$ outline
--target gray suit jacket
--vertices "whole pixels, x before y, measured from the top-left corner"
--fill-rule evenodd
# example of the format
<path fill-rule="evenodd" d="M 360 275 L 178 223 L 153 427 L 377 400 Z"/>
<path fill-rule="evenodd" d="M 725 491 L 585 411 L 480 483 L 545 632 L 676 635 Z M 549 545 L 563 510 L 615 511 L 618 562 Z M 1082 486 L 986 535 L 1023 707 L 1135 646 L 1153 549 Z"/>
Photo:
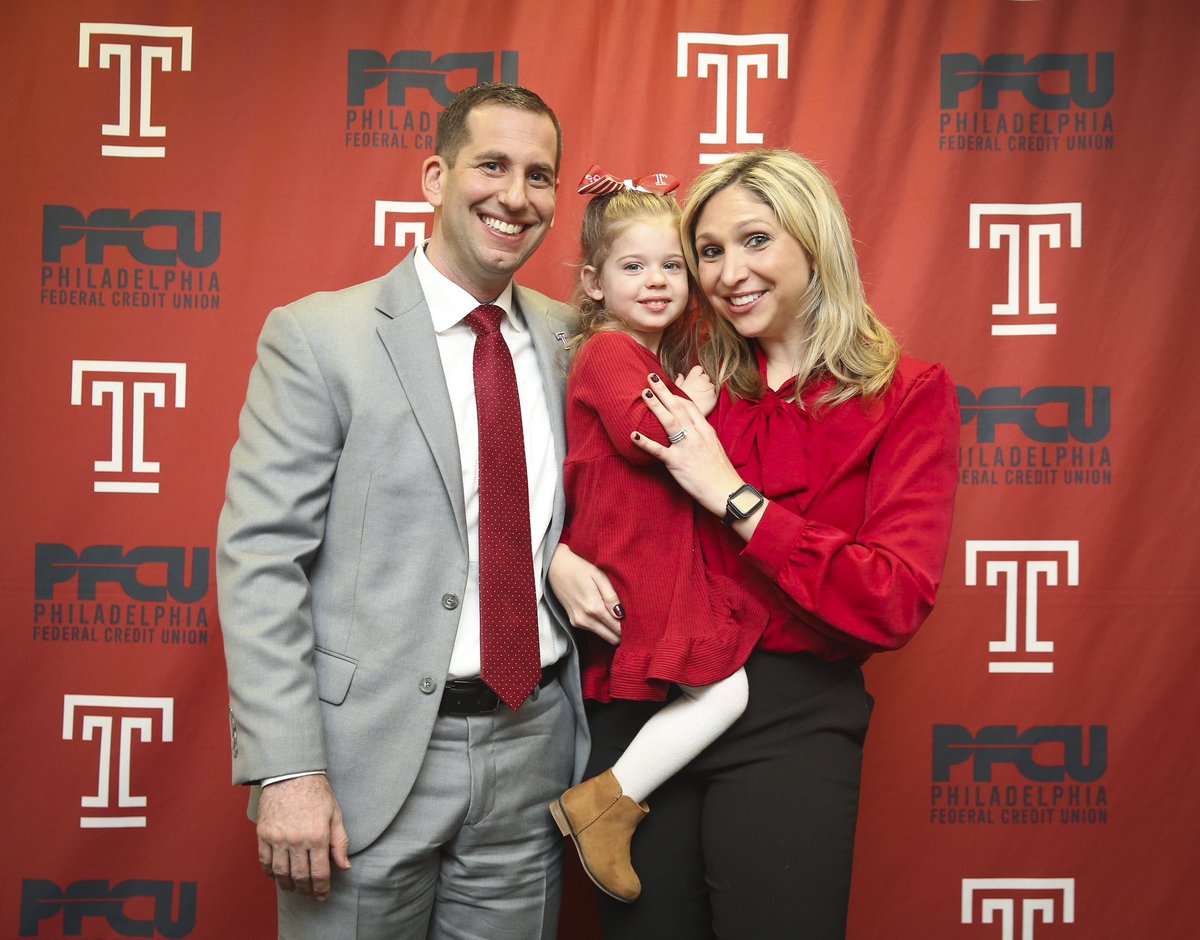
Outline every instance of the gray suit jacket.
<path fill-rule="evenodd" d="M 411 256 L 382 278 L 333 293 L 318 293 L 270 313 L 262 332 L 231 462 L 225 503 L 219 521 L 217 575 L 230 690 L 234 783 L 250 783 L 285 773 L 326 768 L 345 817 L 353 852 L 374 840 L 395 816 L 410 790 L 429 742 L 453 645 L 469 567 L 464 498 L 454 421 L 432 324 Z M 564 456 L 563 383 L 554 331 L 571 329 L 572 310 L 531 291 L 514 287 L 515 303 L 532 333 L 541 365 L 558 459 Z M 577 710 L 576 780 L 582 772 L 588 745 L 574 646 L 562 680 Z M 564 503 L 560 473 L 548 546 L 556 545 L 563 521 Z"/>

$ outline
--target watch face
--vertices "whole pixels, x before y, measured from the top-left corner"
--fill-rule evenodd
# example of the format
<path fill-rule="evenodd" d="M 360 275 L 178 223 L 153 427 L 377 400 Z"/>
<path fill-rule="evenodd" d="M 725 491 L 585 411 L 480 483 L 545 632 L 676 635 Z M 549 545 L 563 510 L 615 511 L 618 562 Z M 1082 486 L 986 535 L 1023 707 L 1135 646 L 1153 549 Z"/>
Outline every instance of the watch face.
<path fill-rule="evenodd" d="M 764 497 L 752 488 L 746 488 L 740 490 L 730 498 L 730 502 L 738 515 L 744 518 L 755 510 Z"/>

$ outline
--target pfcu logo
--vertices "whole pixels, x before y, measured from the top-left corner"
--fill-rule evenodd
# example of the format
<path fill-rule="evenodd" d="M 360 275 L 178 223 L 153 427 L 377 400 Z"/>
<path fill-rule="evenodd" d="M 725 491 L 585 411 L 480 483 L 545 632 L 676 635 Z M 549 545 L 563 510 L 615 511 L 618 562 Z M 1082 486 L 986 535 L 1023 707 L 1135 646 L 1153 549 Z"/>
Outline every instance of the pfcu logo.
<path fill-rule="evenodd" d="M 392 238 L 391 244 L 395 247 L 414 246 L 421 244 L 426 239 L 427 225 L 432 219 L 434 209 L 432 205 L 423 201 L 398 201 L 376 200 L 374 220 L 374 245 L 379 246 L 388 246 L 388 224 L 393 221 Z"/>
<path fill-rule="evenodd" d="M 788 58 L 789 38 L 786 33 L 736 34 L 683 32 L 678 34 L 677 55 L 677 78 L 688 78 L 694 58 L 696 78 L 711 79 L 715 92 L 715 125 L 713 130 L 700 133 L 699 142 L 703 149 L 698 158 L 700 165 L 715 164 L 739 151 L 730 148 L 731 143 L 738 147 L 763 145 L 763 132 L 751 130 L 749 105 L 751 78 L 782 80 L 788 79 Z M 734 128 L 733 141 L 729 140 L 731 122 Z"/>
<path fill-rule="evenodd" d="M 42 542 L 35 547 L 35 601 L 33 605 L 33 638 L 36 642 L 94 644 L 204 646 L 208 641 L 208 610 L 201 602 L 209 595 L 211 550 L 197 547 L 191 549 L 190 575 L 186 548 L 171 546 L 137 546 L 126 551 L 120 545 L 94 545 L 77 552 L 69 545 Z M 73 593 L 67 586 L 75 582 Z"/>
<path fill-rule="evenodd" d="M 159 493 L 160 462 L 146 458 L 147 404 L 158 410 L 164 408 L 168 402 L 176 409 L 184 409 L 186 400 L 186 363 L 74 360 L 72 364 L 71 405 L 83 406 L 85 384 L 91 387 L 90 406 L 101 407 L 107 402 L 111 410 L 111 449 L 108 458 L 94 461 L 94 470 L 98 475 L 93 484 L 94 491 L 100 493 Z"/>
<path fill-rule="evenodd" d="M 116 123 L 102 124 L 102 133 L 107 142 L 100 147 L 103 157 L 161 158 L 166 156 L 166 148 L 161 141 L 166 137 L 166 126 L 155 124 L 152 114 L 152 89 L 155 72 L 192 71 L 192 28 L 166 26 L 85 22 L 80 24 L 79 68 L 88 69 L 95 65 L 106 70 L 116 69 L 119 82 Z"/>
<path fill-rule="evenodd" d="M 62 738 L 66 741 L 74 741 L 78 730 L 80 740 L 97 742 L 98 752 L 97 792 L 81 797 L 80 806 L 87 811 L 101 811 L 98 815 L 86 812 L 80 816 L 80 828 L 143 828 L 147 826 L 147 796 L 132 793 L 132 768 L 135 740 L 143 744 L 154 742 L 157 723 L 160 743 L 173 742 L 174 699 L 170 698 L 67 694 L 64 698 Z M 116 794 L 113 801 L 114 777 Z"/>
<path fill-rule="evenodd" d="M 1045 386 L 1024 390 L 1015 386 L 999 386 L 984 389 L 977 394 L 968 387 L 956 387 L 963 427 L 974 426 L 975 443 L 965 442 L 959 448 L 960 483 L 964 485 L 1105 485 L 1113 483 L 1112 459 L 1107 446 L 1095 446 L 1107 438 L 1111 429 L 1111 388 L 1074 386 Z"/>
<path fill-rule="evenodd" d="M 221 252 L 221 216 L 218 212 L 158 209 L 149 209 L 133 214 L 126 208 L 101 208 L 86 215 L 70 205 L 44 205 L 43 210 L 41 297 L 42 304 L 77 307 L 147 308 L 214 309 L 220 306 L 218 273 L 213 267 Z M 129 258 L 141 266 L 120 265 Z M 114 249 L 118 266 L 103 266 L 114 261 Z"/>
<path fill-rule="evenodd" d="M 460 89 L 479 83 L 495 81 L 517 84 L 519 59 L 517 51 L 446 53 L 435 60 L 429 50 L 408 50 L 396 52 L 389 57 L 375 50 L 349 50 L 347 73 L 347 109 L 344 130 L 346 147 L 408 149 L 432 152 L 435 146 L 434 117 L 430 104 L 444 107 Z M 368 92 L 386 86 L 386 95 L 373 94 L 368 107 Z M 409 91 L 423 92 L 410 101 Z"/>
<path fill-rule="evenodd" d="M 952 767 L 968 763 L 972 766 L 971 781 L 978 783 L 991 783 L 995 766 L 1012 765 L 1025 780 L 1037 783 L 1062 783 L 1068 779 L 1080 783 L 1092 783 L 1104 776 L 1108 766 L 1107 725 L 1094 725 L 1087 729 L 1085 747 L 1085 729 L 1081 726 L 1035 726 L 1019 732 L 1017 726 L 985 726 L 974 735 L 967 727 L 946 724 L 933 726 L 933 781 L 950 782 Z"/>
<path fill-rule="evenodd" d="M 981 249 L 984 219 L 996 219 L 987 222 L 988 246 L 991 250 L 1007 249 L 1007 296 L 1005 301 L 992 304 L 993 323 L 991 333 L 998 336 L 1055 335 L 1058 325 L 1049 319 L 1058 313 L 1057 302 L 1043 300 L 1041 293 L 1042 250 L 1056 250 L 1062 247 L 1064 221 L 1067 221 L 1069 246 L 1075 249 L 1082 247 L 1082 203 L 1026 204 L 974 204 L 970 204 L 969 247 L 973 250 Z M 1023 277 L 1026 283 L 1026 304 L 1021 303 L 1021 284 Z M 1027 261 L 1023 273 L 1022 257 Z"/>
<path fill-rule="evenodd" d="M 123 250 L 138 263 L 156 267 L 174 267 L 181 263 L 192 268 L 208 268 L 219 259 L 221 244 L 221 213 L 160 209 L 148 209 L 133 215 L 128 209 L 110 208 L 96 209 L 86 216 L 74 207 L 63 205 L 46 205 L 43 209 L 43 263 L 54 264 L 62 262 L 63 249 L 84 242 L 84 263 L 98 265 L 106 262 L 106 251 L 114 248 Z"/>
<path fill-rule="evenodd" d="M 990 673 L 1053 673 L 1054 663 L 1047 656 L 1055 651 L 1054 642 L 1039 638 L 1039 590 L 1041 585 L 1056 588 L 1065 562 L 1065 585 L 1071 587 L 1079 585 L 1080 548 L 1078 540 L 966 540 L 965 582 L 968 587 L 977 587 L 981 562 L 986 586 L 993 587 L 1003 584 L 1005 592 L 1005 616 L 1004 639 L 989 641 L 989 652 L 1004 655 L 988 663 Z"/>
<path fill-rule="evenodd" d="M 939 149 L 944 151 L 1043 152 L 1111 150 L 1115 148 L 1115 127 L 1112 112 L 1107 108 L 1114 95 L 1114 53 L 1038 54 L 1027 60 L 1023 54 L 994 54 L 981 61 L 975 54 L 961 52 L 941 55 Z"/>
<path fill-rule="evenodd" d="M 1071 441 L 1090 444 L 1099 442 L 1107 436 L 1111 427 L 1111 387 L 1095 387 L 1091 388 L 1091 418 L 1088 417 L 1088 388 L 1080 386 L 1042 386 L 1024 392 L 1018 386 L 987 387 L 976 396 L 968 387 L 957 386 L 957 396 L 961 411 L 961 422 L 964 427 L 975 422 L 977 443 L 995 443 L 997 427 L 1015 425 L 1027 440 L 1042 443 L 1064 443 Z"/>
<path fill-rule="evenodd" d="M 1035 924 L 1075 923 L 1075 878 L 964 878 L 962 882 L 961 909 L 961 923 L 966 924 L 982 923 L 1000 925 L 1000 940 L 1035 940 Z"/>
<path fill-rule="evenodd" d="M 198 885 L 194 882 L 179 882 L 135 879 L 112 884 L 107 880 L 83 880 L 72 883 L 64 890 L 51 880 L 24 879 L 22 885 L 19 937 L 37 937 L 43 923 L 61 916 L 62 923 L 57 935 L 67 937 L 83 937 L 86 920 L 101 919 L 120 937 L 163 937 L 173 940 L 190 936 L 196 924 Z M 146 911 L 149 904 L 149 917 L 136 916 Z"/>
<path fill-rule="evenodd" d="M 358 49 L 348 51 L 347 104 L 352 107 L 365 106 L 367 90 L 386 85 L 386 104 L 392 107 L 408 106 L 408 91 L 415 88 L 424 89 L 441 107 L 447 105 L 458 89 L 451 89 L 450 79 L 453 75 L 458 88 L 485 82 L 499 81 L 512 84 L 517 82 L 518 68 L 518 52 L 505 50 L 499 54 L 499 78 L 496 74 L 497 55 L 490 52 L 467 52 L 447 53 L 434 60 L 429 50 L 409 50 L 396 52 L 389 58 L 375 50 Z"/>
<path fill-rule="evenodd" d="M 950 53 L 941 55 L 941 109 L 959 109 L 962 94 L 978 89 L 981 108 L 989 110 L 1001 108 L 1001 95 L 1008 93 L 1022 96 L 1025 103 L 1041 110 L 1060 111 L 1072 108 L 1097 109 L 1105 106 L 1112 100 L 1114 92 L 1114 53 L 1100 52 L 1093 57 L 1088 54 L 1039 54 L 1027 60 L 1022 54 L 992 54 L 982 61 L 972 53 Z"/>
<path fill-rule="evenodd" d="M 1102 780 L 1108 769 L 1108 726 L 1098 725 L 1086 728 L 1076 725 L 1034 726 L 1021 731 L 1015 726 L 985 726 L 975 733 L 960 725 L 935 725 L 933 729 L 930 822 L 937 825 L 1102 825 L 1108 822 L 1109 796 Z"/>
<path fill-rule="evenodd" d="M 119 545 L 98 545 L 86 547 L 79 553 L 66 544 L 41 543 L 35 547 L 35 597 L 40 600 L 53 600 L 58 585 L 77 580 L 76 597 L 81 600 L 96 600 L 98 587 L 103 584 L 115 584 L 126 597 L 136 601 L 152 603 L 170 600 L 184 604 L 195 603 L 208 595 L 209 583 L 210 549 L 193 547 L 189 576 L 187 561 L 187 549 L 182 547 L 142 546 L 132 548 L 127 552 Z"/>

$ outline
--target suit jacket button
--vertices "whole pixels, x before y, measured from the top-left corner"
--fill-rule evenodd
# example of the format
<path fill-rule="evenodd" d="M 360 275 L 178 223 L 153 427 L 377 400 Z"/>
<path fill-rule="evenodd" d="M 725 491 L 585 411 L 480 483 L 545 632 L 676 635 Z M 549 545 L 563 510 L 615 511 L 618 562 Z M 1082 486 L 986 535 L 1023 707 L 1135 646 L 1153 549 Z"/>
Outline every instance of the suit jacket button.
<path fill-rule="evenodd" d="M 444 608 L 448 610 L 455 610 L 459 604 L 459 599 L 454 593 L 447 593 L 442 596 L 441 602 Z"/>
<path fill-rule="evenodd" d="M 425 694 L 432 694 L 437 688 L 437 682 L 432 676 L 423 676 L 420 680 L 419 685 L 420 691 Z"/>

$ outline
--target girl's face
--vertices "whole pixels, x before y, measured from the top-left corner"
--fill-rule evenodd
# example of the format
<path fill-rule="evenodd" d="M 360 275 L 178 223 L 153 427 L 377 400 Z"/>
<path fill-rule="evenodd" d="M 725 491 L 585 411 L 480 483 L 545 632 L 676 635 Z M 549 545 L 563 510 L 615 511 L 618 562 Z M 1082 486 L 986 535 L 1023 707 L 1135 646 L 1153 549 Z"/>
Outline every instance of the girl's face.
<path fill-rule="evenodd" d="M 771 208 L 743 187 L 730 186 L 711 197 L 700 212 L 694 229 L 699 283 L 714 310 L 745 337 L 778 341 L 794 340 L 804 333 L 797 315 L 812 274 L 809 257 L 799 242 L 780 224 Z"/>
<path fill-rule="evenodd" d="M 683 313 L 689 300 L 688 277 L 677 227 L 669 219 L 650 219 L 632 222 L 614 239 L 607 257 L 599 269 L 589 265 L 582 268 L 581 277 L 586 293 L 643 346 L 657 353 L 663 331 Z"/>

